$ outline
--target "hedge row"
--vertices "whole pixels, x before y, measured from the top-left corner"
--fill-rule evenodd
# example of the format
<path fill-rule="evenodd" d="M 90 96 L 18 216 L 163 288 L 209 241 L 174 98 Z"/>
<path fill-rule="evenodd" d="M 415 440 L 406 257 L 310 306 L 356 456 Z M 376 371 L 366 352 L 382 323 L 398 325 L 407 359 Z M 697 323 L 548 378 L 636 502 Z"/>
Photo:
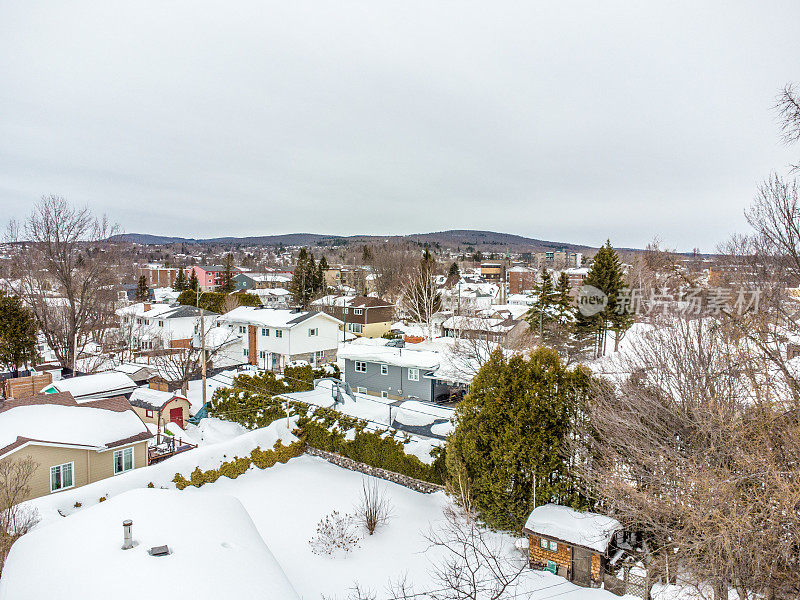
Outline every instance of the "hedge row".
<path fill-rule="evenodd" d="M 272 450 L 262 451 L 259 446 L 252 450 L 249 457 L 235 457 L 230 461 L 223 462 L 218 469 L 202 470 L 198 467 L 192 472 L 188 480 L 179 473 L 175 474 L 173 481 L 178 489 L 182 490 L 189 486 L 200 487 L 207 483 L 212 483 L 222 476 L 234 479 L 243 474 L 253 465 L 262 470 L 273 466 L 277 463 L 285 463 L 290 459 L 301 455 L 304 451 L 305 443 L 301 440 L 285 446 L 278 440 Z"/>
<path fill-rule="evenodd" d="M 366 430 L 367 422 L 327 409 L 318 407 L 312 408 L 307 406 L 303 414 L 301 407 L 295 407 L 301 415 L 297 422 L 300 433 L 308 445 L 318 449 L 338 454 L 362 463 L 439 485 L 444 485 L 446 478 L 445 451 L 436 447 L 433 452 L 434 460 L 430 465 L 423 463 L 417 456 L 406 454 L 404 447 L 410 442 L 409 436 L 405 433 L 402 440 L 397 440 L 398 432 L 389 428 L 373 431 Z M 347 439 L 347 431 L 352 431 L 351 439 Z"/>

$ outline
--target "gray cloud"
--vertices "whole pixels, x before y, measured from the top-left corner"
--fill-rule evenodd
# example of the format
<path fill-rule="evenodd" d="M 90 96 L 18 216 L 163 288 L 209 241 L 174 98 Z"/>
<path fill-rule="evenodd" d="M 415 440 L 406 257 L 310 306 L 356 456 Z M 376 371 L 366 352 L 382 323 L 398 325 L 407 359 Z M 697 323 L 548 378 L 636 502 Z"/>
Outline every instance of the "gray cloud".
<path fill-rule="evenodd" d="M 800 5 L 795 2 L 642 3 L 620 2 L 286 2 L 260 1 L 20 2 L 5 0 L 0 11 L 0 210 L 19 217 L 41 193 L 59 193 L 111 216 L 130 231 L 190 236 L 251 235 L 301 231 L 340 233 L 408 233 L 454 228 L 492 229 L 542 238 L 598 244 L 608 236 L 619 246 L 641 246 L 657 234 L 679 249 L 711 248 L 744 225 L 742 214 L 759 180 L 773 169 L 783 169 L 800 151 L 781 147 L 771 106 L 779 86 L 798 79 Z"/>

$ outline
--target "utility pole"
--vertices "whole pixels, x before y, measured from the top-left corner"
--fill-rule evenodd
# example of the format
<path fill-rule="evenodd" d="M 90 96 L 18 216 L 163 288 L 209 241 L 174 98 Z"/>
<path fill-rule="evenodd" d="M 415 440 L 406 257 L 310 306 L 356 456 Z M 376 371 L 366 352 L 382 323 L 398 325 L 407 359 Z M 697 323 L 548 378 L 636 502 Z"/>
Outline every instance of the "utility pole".
<path fill-rule="evenodd" d="M 199 301 L 202 294 L 198 286 L 197 293 L 196 306 L 200 312 L 201 348 L 202 390 L 202 406 L 205 407 L 207 400 L 206 361 L 205 331 L 203 310 L 199 306 Z"/>
<path fill-rule="evenodd" d="M 72 376 L 75 377 L 77 368 L 77 364 L 78 340 L 78 335 L 76 331 L 73 340 L 73 362 L 72 369 L 73 371 Z"/>

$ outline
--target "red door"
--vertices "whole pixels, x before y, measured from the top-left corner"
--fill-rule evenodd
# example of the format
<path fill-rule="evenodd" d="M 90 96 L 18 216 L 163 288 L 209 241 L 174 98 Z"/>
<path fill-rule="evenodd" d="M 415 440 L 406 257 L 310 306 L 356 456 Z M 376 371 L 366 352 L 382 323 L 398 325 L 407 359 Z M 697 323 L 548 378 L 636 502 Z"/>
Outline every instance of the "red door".
<path fill-rule="evenodd" d="M 182 430 L 184 426 L 183 421 L 183 409 L 179 407 L 177 408 L 171 408 L 169 414 L 170 418 L 170 422 L 175 422 L 173 423 L 177 424 Z"/>

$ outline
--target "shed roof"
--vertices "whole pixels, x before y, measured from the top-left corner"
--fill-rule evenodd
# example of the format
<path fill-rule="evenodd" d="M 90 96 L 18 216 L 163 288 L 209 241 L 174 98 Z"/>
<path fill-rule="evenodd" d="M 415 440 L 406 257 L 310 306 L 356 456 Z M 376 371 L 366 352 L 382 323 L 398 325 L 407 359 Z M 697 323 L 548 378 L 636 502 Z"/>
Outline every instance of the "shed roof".
<path fill-rule="evenodd" d="M 596 513 L 577 511 L 568 507 L 551 504 L 536 507 L 527 519 L 524 528 L 524 532 L 554 538 L 564 542 L 588 548 L 600 552 L 605 552 L 615 532 L 622 529 L 622 525 L 616 519 Z"/>

